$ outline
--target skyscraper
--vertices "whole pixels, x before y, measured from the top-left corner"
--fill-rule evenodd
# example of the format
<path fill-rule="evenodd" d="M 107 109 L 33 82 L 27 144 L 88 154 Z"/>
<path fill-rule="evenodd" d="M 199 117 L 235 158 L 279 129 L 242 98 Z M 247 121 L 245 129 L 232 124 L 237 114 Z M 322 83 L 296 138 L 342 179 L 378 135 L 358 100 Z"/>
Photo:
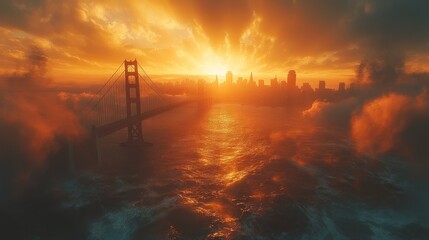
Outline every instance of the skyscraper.
<path fill-rule="evenodd" d="M 344 82 L 340 82 L 339 85 L 338 91 L 343 92 L 345 91 L 345 83 Z"/>
<path fill-rule="evenodd" d="M 324 91 L 326 89 L 326 85 L 325 81 L 319 81 L 319 91 Z"/>
<path fill-rule="evenodd" d="M 296 72 L 294 70 L 290 70 L 288 73 L 287 80 L 287 87 L 292 89 L 296 87 Z"/>
<path fill-rule="evenodd" d="M 233 75 L 231 71 L 228 71 L 226 74 L 226 82 L 225 80 L 226 85 L 232 85 L 233 81 Z"/>
<path fill-rule="evenodd" d="M 256 84 L 253 79 L 253 73 L 251 72 L 250 78 L 248 82 L 248 86 L 253 86 L 251 87 L 256 86 Z"/>
<path fill-rule="evenodd" d="M 277 88 L 279 84 L 278 83 L 277 77 L 273 78 L 275 79 L 271 79 L 270 86 L 273 88 Z"/>
<path fill-rule="evenodd" d="M 313 92 L 313 90 L 310 84 L 306 82 L 305 84 L 304 82 L 301 88 L 302 91 L 305 92 Z"/>

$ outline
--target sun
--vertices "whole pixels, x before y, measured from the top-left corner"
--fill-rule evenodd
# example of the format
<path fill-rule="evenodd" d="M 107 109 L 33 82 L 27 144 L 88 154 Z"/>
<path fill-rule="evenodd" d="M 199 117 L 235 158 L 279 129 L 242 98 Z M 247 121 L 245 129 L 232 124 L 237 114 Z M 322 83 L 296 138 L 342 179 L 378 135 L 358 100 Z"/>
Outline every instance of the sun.
<path fill-rule="evenodd" d="M 212 52 L 209 52 L 204 55 L 202 60 L 199 65 L 200 65 L 199 70 L 200 73 L 206 75 L 221 75 L 226 73 L 229 69 L 228 64 L 226 64 L 225 59 L 220 56 L 217 55 Z"/>
<path fill-rule="evenodd" d="M 225 74 L 228 70 L 228 69 L 225 65 L 219 64 L 209 63 L 202 66 L 202 68 L 201 73 L 207 75 L 220 75 Z"/>

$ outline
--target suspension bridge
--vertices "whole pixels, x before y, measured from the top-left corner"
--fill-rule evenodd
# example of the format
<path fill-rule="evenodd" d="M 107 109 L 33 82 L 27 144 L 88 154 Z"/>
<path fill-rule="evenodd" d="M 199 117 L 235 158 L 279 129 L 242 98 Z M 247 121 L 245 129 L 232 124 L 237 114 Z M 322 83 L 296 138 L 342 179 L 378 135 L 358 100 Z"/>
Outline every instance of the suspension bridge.
<path fill-rule="evenodd" d="M 127 145 L 138 146 L 144 143 L 142 129 L 142 121 L 163 113 L 188 104 L 195 103 L 199 105 L 203 105 L 207 103 L 204 91 L 204 82 L 199 80 L 197 95 L 184 97 L 180 98 L 169 96 L 163 93 L 159 86 L 152 80 L 140 64 L 136 60 L 130 61 L 125 60 L 116 70 L 112 75 L 93 96 L 94 96 L 87 104 L 85 108 L 87 125 L 91 126 L 93 135 L 97 143 L 99 139 L 125 128 L 128 128 L 128 139 L 122 144 Z"/>

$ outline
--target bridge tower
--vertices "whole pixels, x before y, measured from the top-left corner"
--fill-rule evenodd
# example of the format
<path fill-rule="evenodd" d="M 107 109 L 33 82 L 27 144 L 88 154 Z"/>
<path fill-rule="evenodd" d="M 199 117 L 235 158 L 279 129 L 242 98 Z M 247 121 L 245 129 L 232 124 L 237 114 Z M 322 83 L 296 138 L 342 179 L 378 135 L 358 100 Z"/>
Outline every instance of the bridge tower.
<path fill-rule="evenodd" d="M 127 110 L 128 128 L 128 144 L 139 143 L 143 142 L 141 121 L 139 118 L 141 115 L 140 89 L 139 81 L 138 66 L 137 60 L 131 61 L 124 60 L 125 72 L 125 81 L 126 103 Z"/>

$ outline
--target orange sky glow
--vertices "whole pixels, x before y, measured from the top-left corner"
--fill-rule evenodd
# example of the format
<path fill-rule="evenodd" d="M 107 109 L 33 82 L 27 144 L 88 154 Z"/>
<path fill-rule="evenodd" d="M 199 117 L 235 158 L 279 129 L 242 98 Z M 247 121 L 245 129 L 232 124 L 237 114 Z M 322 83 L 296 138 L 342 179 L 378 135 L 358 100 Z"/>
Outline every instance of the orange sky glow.
<path fill-rule="evenodd" d="M 0 75 L 20 71 L 26 68 L 26 53 L 31 45 L 42 49 L 48 58 L 48 76 L 57 81 L 68 81 L 77 82 L 101 80 L 109 76 L 124 59 L 137 59 L 150 75 L 172 74 L 189 75 L 219 75 L 221 80 L 230 69 L 236 76 L 248 77 L 252 71 L 257 79 L 269 79 L 276 75 L 281 79 L 286 79 L 288 69 L 295 69 L 298 74 L 298 83 L 305 81 L 314 82 L 324 80 L 333 85 L 340 81 L 348 82 L 354 78 L 356 67 L 365 56 L 368 46 L 368 33 L 363 31 L 357 22 L 376 14 L 378 10 L 368 0 L 352 1 L 315 1 L 311 5 L 306 1 L 259 1 L 255 0 L 221 1 L 197 1 L 193 0 L 177 1 L 98 0 L 94 1 L 42 1 L 38 2 L 22 0 L 1 2 L 0 33 Z M 420 50 L 407 52 L 407 68 L 419 71 L 428 70 L 427 53 Z"/>

